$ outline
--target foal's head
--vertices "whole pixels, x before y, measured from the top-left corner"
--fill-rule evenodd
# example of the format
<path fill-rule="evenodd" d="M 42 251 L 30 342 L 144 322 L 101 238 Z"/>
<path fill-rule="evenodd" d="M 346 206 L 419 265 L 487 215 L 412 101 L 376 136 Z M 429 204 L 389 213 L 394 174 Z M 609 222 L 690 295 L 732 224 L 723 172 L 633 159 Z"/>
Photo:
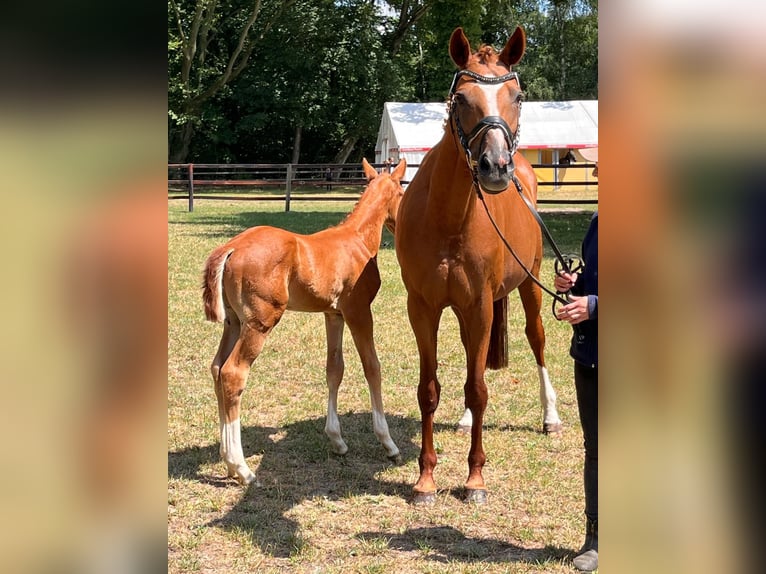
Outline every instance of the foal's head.
<path fill-rule="evenodd" d="M 395 223 L 399 205 L 403 196 L 404 192 L 400 182 L 404 176 L 406 169 L 406 160 L 402 158 L 396 168 L 389 174 L 384 172 L 380 174 L 363 158 L 363 169 L 368 182 L 368 190 L 372 191 L 384 201 L 387 210 L 385 222 L 386 227 L 393 233 L 395 228 Z M 374 186 L 376 186 L 375 190 L 370 189 Z"/>
<path fill-rule="evenodd" d="M 450 56 L 459 69 L 455 77 L 450 93 L 450 119 L 460 147 L 470 158 L 471 168 L 477 176 L 482 189 L 490 193 L 499 193 L 507 188 L 514 169 L 513 157 L 518 143 L 518 132 L 522 93 L 516 73 L 511 73 L 511 67 L 521 59 L 526 47 L 525 33 L 518 26 L 499 55 L 492 47 L 484 45 L 473 54 L 469 43 L 461 28 L 457 28 L 451 35 L 449 49 Z"/>

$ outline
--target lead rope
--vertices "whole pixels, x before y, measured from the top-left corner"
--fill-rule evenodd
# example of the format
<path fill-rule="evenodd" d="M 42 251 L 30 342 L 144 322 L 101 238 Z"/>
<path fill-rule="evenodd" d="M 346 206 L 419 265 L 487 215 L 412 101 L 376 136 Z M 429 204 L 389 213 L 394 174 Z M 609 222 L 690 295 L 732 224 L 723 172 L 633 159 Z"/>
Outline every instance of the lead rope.
<path fill-rule="evenodd" d="M 569 304 L 569 301 L 560 294 L 553 291 L 546 287 L 528 268 L 521 260 L 502 233 L 491 214 L 485 201 L 477 182 L 474 182 L 474 186 L 477 192 L 477 195 L 482 204 L 493 227 L 504 245 L 516 261 L 531 279 L 544 291 L 554 299 L 554 305 L 557 302 L 563 305 Z M 514 182 L 519 190 L 520 186 L 515 177 L 513 177 Z M 562 256 L 562 265 L 566 264 L 565 263 Z M 567 264 L 566 272 L 569 272 Z M 555 316 L 555 306 L 554 308 L 554 318 Z"/>

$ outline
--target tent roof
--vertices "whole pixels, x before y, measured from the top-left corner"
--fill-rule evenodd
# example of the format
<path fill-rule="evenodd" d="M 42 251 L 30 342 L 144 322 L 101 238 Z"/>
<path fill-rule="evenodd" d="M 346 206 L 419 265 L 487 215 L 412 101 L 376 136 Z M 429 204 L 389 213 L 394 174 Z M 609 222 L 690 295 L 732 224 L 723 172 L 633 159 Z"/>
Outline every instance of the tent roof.
<path fill-rule="evenodd" d="M 444 121 L 446 117 L 446 103 L 416 103 L 386 102 L 378 138 L 379 143 L 382 135 L 388 132 L 390 140 L 390 147 L 398 147 L 400 152 L 415 151 L 426 151 L 432 147 L 439 141 L 443 134 Z"/>
<path fill-rule="evenodd" d="M 598 145 L 598 100 L 576 100 L 560 102 L 524 102 L 522 107 L 520 147 L 529 149 L 544 148 L 576 148 L 593 147 Z M 426 151 L 438 142 L 443 133 L 444 120 L 446 116 L 446 104 L 442 102 L 432 103 L 413 103 L 387 102 L 384 106 L 384 110 L 378 137 L 378 149 L 384 136 L 389 138 L 389 148 L 398 147 L 400 152 L 415 151 Z"/>
<path fill-rule="evenodd" d="M 590 147 L 598 145 L 598 100 L 577 100 L 558 102 L 526 102 L 522 103 L 521 120 L 521 137 L 519 147 L 524 148 L 577 148 Z"/>

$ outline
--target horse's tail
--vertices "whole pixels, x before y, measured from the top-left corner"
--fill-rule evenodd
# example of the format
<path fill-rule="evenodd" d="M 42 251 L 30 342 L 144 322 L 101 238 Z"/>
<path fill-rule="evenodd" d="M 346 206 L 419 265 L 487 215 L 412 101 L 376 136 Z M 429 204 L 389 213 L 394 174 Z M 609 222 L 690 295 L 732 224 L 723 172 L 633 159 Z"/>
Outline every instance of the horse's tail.
<path fill-rule="evenodd" d="M 225 249 L 219 248 L 212 252 L 206 262 L 203 274 L 203 300 L 206 319 L 212 322 L 223 322 L 225 315 L 222 282 L 224 266 L 229 256 L 235 250 L 232 248 Z"/>
<path fill-rule="evenodd" d="M 507 295 L 493 302 L 493 317 L 490 332 L 490 339 L 486 365 L 487 369 L 497 370 L 508 366 L 508 297 Z"/>

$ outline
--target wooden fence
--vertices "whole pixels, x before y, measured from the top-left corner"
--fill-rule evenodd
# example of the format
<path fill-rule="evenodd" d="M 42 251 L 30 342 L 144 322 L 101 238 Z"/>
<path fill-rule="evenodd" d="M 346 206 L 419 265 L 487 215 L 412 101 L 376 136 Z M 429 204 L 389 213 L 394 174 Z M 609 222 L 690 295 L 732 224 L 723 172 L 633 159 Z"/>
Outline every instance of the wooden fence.
<path fill-rule="evenodd" d="M 358 200 L 358 188 L 367 184 L 361 164 L 189 164 L 168 164 L 168 181 L 169 199 L 187 199 L 189 211 L 193 211 L 195 199 L 273 200 L 284 201 L 286 211 L 290 211 L 291 200 L 297 198 L 314 201 Z M 552 169 L 553 181 L 537 181 L 540 186 L 597 188 L 597 182 L 588 177 L 595 164 L 573 164 L 566 166 L 555 164 L 533 164 L 534 169 Z M 596 204 L 598 199 L 538 199 L 539 204 Z M 558 177 L 559 171 L 567 174 L 565 181 Z M 383 164 L 372 164 L 379 170 L 386 168 Z M 572 175 L 582 172 L 582 179 Z M 245 194 L 243 189 L 257 192 Z M 418 163 L 407 167 L 419 167 Z"/>

